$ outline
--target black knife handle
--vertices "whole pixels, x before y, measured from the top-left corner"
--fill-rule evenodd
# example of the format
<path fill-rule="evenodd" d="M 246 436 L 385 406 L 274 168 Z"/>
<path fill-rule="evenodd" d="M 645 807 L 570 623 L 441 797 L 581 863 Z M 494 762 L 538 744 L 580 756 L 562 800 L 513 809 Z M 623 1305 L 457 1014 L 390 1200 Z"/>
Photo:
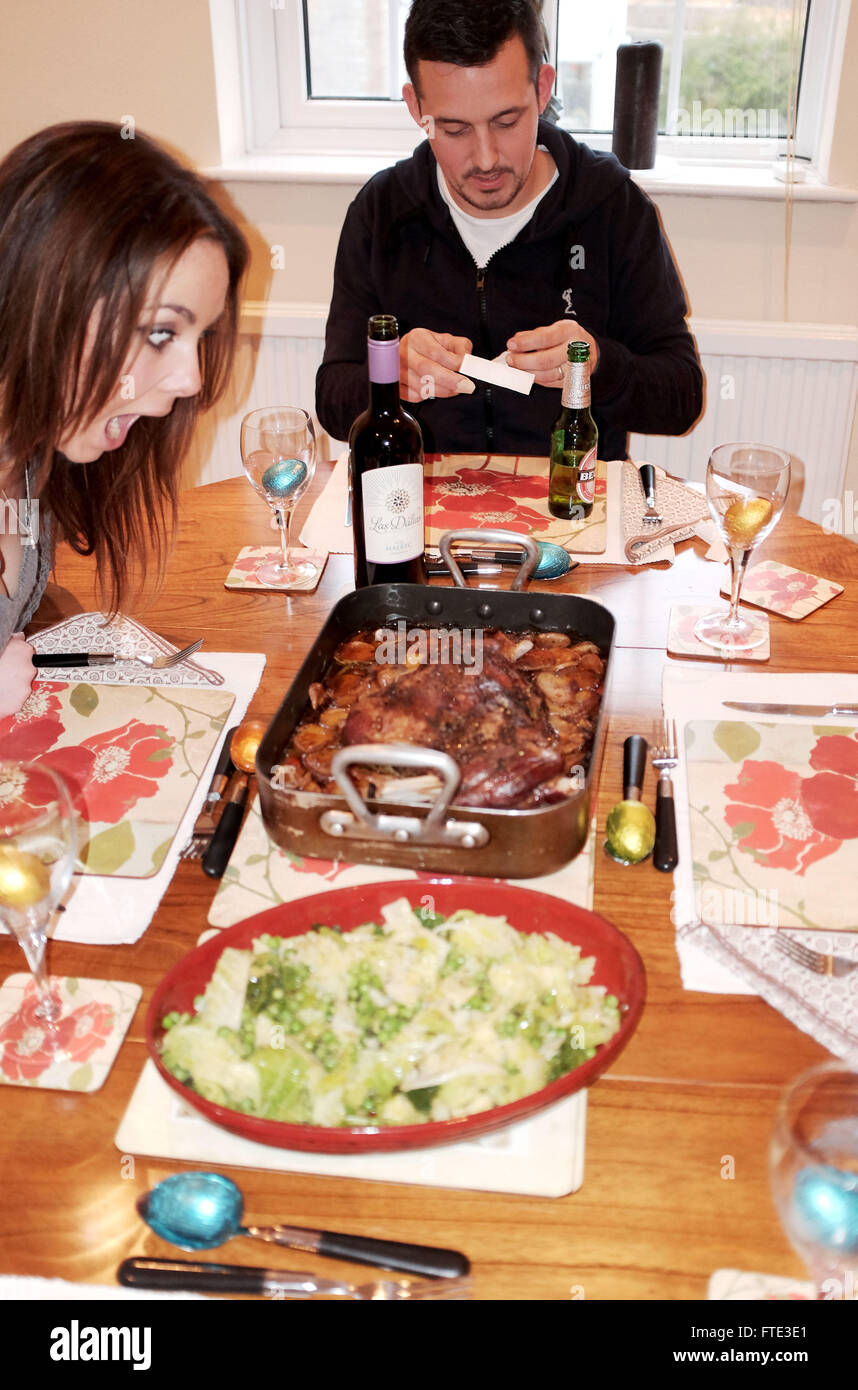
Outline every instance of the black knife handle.
<path fill-rule="evenodd" d="M 625 800 L 639 800 L 644 780 L 648 747 L 646 740 L 641 735 L 634 735 L 627 738 L 624 743 L 623 780 L 623 795 Z"/>
<path fill-rule="evenodd" d="M 654 867 L 663 872 L 670 872 L 677 866 L 678 858 L 674 797 L 671 783 L 660 778 L 657 785 L 655 822 L 656 826 L 656 836 L 653 857 Z"/>
<path fill-rule="evenodd" d="M 85 668 L 91 665 L 108 664 L 115 659 L 111 656 L 106 654 L 103 662 L 90 662 L 90 653 L 82 652 L 80 653 L 34 653 L 32 659 L 34 667 L 39 668 L 51 667 L 58 668 Z"/>
<path fill-rule="evenodd" d="M 319 1254 L 434 1278 L 455 1278 L 469 1274 L 470 1264 L 465 1254 L 454 1250 L 416 1245 L 400 1242 L 322 1231 L 317 1248 Z"/>
<path fill-rule="evenodd" d="M 247 777 L 237 800 L 228 802 L 222 812 L 212 839 L 202 859 L 202 866 L 205 873 L 211 877 L 220 878 L 226 869 L 241 826 L 248 793 Z"/>
<path fill-rule="evenodd" d="M 268 1277 L 277 1275 L 275 1271 L 262 1268 L 180 1260 L 150 1259 L 135 1257 L 122 1262 L 117 1273 L 118 1282 L 126 1287 L 149 1289 L 260 1294 L 265 1293 Z"/>
<path fill-rule="evenodd" d="M 645 495 L 647 506 L 655 506 L 655 469 L 653 465 L 649 464 L 642 464 L 639 469 L 641 482 Z"/>

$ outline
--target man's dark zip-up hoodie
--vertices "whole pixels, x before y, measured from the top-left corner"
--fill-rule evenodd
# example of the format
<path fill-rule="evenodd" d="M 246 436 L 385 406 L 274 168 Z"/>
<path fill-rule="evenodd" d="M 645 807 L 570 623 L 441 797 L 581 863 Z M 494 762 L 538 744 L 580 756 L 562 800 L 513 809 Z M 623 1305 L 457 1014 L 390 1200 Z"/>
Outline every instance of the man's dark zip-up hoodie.
<path fill-rule="evenodd" d="M 692 426 L 702 409 L 702 375 L 695 345 L 685 323 L 686 299 L 653 205 L 613 155 L 595 153 L 542 119 L 537 140 L 552 154 L 559 176 L 516 239 L 495 253 L 481 271 L 462 241 L 439 190 L 431 141 L 425 140 L 411 157 L 372 178 L 349 207 L 339 244 L 323 362 L 317 376 L 317 414 L 332 438 L 346 441 L 352 422 L 367 405 L 366 334 L 368 316 L 377 312 L 396 314 L 402 336 L 416 326 L 469 338 L 477 355 L 493 359 L 515 333 L 564 320 L 578 323 L 596 339 L 601 357 L 591 379 L 593 411 L 600 434 L 599 456 L 605 459 L 626 457 L 626 433 L 681 434 Z M 550 430 L 560 408 L 560 390 L 534 385 L 529 397 L 477 382 L 475 394 L 409 404 L 422 426 L 426 451 L 548 455 Z"/>

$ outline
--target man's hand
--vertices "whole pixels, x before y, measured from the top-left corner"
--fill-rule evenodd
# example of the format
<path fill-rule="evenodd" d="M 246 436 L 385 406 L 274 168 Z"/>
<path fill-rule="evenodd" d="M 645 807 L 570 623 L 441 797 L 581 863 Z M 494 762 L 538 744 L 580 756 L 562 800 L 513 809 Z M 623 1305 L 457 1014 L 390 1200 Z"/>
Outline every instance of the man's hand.
<path fill-rule="evenodd" d="M 471 380 L 458 374 L 463 357 L 472 352 L 472 344 L 469 339 L 444 333 L 438 334 L 423 328 L 415 328 L 400 339 L 400 393 L 402 399 L 412 402 L 433 398 L 449 398 L 461 393 L 472 393 L 475 388 Z"/>
<path fill-rule="evenodd" d="M 567 346 L 570 341 L 581 340 L 590 344 L 590 372 L 594 372 L 599 362 L 599 352 L 594 338 L 576 323 L 563 318 L 552 325 L 518 333 L 507 342 L 507 362 L 511 366 L 534 374 L 536 383 L 543 386 L 561 388 L 565 375 L 564 368 L 567 361 Z"/>
<path fill-rule="evenodd" d="M 32 662 L 33 648 L 20 633 L 13 635 L 0 654 L 0 717 L 16 714 L 28 696 L 36 673 Z"/>

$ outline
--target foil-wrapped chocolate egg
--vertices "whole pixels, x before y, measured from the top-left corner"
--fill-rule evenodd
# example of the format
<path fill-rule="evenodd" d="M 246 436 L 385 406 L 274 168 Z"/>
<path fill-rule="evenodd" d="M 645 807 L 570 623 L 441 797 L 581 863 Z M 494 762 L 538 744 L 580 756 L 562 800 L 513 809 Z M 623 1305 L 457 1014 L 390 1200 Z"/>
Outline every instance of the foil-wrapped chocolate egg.
<path fill-rule="evenodd" d="M 273 499 L 285 501 L 303 484 L 307 476 L 307 466 L 304 461 L 292 458 L 278 460 L 267 468 L 261 478 L 262 486 L 267 495 Z"/>
<path fill-rule="evenodd" d="M 858 1175 L 840 1170 L 829 1165 L 803 1168 L 795 1177 L 792 1199 L 796 1234 L 801 1238 L 815 1241 L 832 1250 L 851 1253 L 858 1252 Z"/>

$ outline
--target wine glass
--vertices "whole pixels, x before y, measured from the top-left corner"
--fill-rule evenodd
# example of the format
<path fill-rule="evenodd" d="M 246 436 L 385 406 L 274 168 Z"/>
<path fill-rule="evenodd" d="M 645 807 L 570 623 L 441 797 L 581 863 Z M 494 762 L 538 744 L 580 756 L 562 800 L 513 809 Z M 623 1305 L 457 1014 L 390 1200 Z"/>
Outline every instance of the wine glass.
<path fill-rule="evenodd" d="M 769 535 L 782 512 L 790 483 L 790 456 L 786 451 L 768 445 L 736 443 L 716 446 L 707 465 L 706 494 L 710 512 L 728 549 L 731 566 L 731 597 L 729 610 L 722 608 L 700 618 L 695 626 L 695 635 L 707 645 L 721 649 L 725 655 L 743 652 L 761 645 L 769 634 L 766 617 L 739 610 L 739 598 L 751 551 Z"/>
<path fill-rule="evenodd" d="M 274 513 L 280 532 L 282 559 L 259 566 L 257 576 L 265 585 L 286 588 L 316 576 L 318 568 L 308 560 L 293 562 L 289 555 L 289 535 L 295 505 L 308 488 L 314 473 L 316 448 L 314 427 L 309 414 L 300 407 L 265 407 L 254 411 L 244 418 L 241 429 L 241 454 L 245 472 L 254 489 L 265 499 Z"/>
<path fill-rule="evenodd" d="M 45 964 L 47 933 L 52 914 L 68 888 L 77 852 L 77 827 L 67 786 L 55 772 L 39 763 L 0 761 L 0 922 L 18 939 L 33 975 L 39 1000 L 34 1015 L 53 1029 L 61 1017 L 61 1006 L 51 991 Z"/>
<path fill-rule="evenodd" d="M 788 1088 L 781 1101 L 770 1144 L 770 1171 L 773 1195 L 783 1227 L 812 1274 L 819 1299 L 858 1299 L 858 1075 L 842 1062 L 831 1059 L 805 1072 Z"/>

